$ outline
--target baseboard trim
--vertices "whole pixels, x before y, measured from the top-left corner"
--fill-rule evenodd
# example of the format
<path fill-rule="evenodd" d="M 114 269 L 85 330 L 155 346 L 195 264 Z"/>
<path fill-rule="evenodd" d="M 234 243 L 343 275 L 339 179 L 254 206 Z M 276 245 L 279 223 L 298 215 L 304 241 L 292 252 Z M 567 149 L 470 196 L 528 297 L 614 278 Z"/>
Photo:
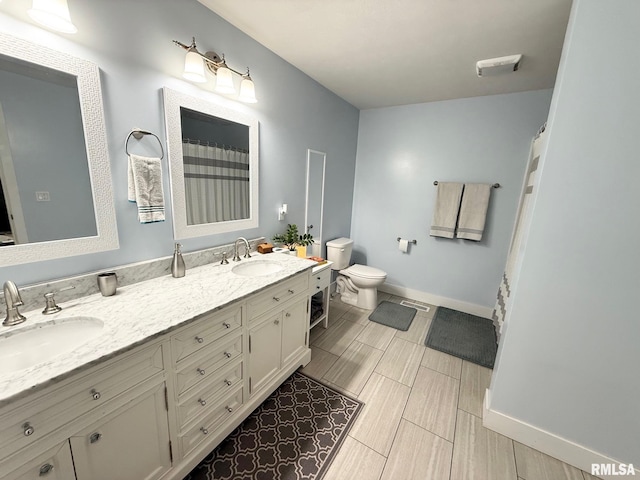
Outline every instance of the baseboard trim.
<path fill-rule="evenodd" d="M 553 457 L 582 470 L 590 473 L 592 464 L 617 464 L 625 463 L 613 459 L 571 441 L 499 412 L 491 409 L 491 391 L 487 388 L 483 404 L 483 426 L 498 433 Z M 624 478 L 619 475 L 602 475 L 597 478 L 608 480 Z M 636 476 L 640 474 L 640 470 L 635 468 Z"/>
<path fill-rule="evenodd" d="M 485 318 L 492 319 L 493 308 L 483 306 L 450 298 L 395 285 L 384 283 L 379 289 L 379 291 L 420 301 L 438 306 L 442 306 Z"/>

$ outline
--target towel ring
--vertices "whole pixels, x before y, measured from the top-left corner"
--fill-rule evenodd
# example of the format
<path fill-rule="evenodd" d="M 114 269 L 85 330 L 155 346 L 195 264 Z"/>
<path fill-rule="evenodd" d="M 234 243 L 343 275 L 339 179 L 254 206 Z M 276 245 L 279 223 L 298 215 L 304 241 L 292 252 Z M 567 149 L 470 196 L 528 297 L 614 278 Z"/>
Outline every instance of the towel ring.
<path fill-rule="evenodd" d="M 149 131 L 144 130 L 136 128 L 130 132 L 125 141 L 125 151 L 127 155 L 129 155 L 128 148 L 128 142 L 131 136 L 133 136 L 138 140 L 142 139 L 146 135 L 151 135 L 157 139 L 160 145 L 161 149 L 161 159 L 165 158 L 164 157 L 164 151 L 162 143 L 157 135 Z"/>

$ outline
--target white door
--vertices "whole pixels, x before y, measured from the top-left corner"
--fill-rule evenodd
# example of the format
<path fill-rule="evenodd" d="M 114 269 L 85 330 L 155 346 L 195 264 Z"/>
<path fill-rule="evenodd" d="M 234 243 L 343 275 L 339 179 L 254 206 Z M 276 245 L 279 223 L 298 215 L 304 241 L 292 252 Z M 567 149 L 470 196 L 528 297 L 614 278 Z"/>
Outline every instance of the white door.
<path fill-rule="evenodd" d="M 308 149 L 307 152 L 307 172 L 306 195 L 305 224 L 304 233 L 310 233 L 314 238 L 314 242 L 308 248 L 308 255 L 321 257 L 322 237 L 323 210 L 325 173 L 326 163 L 326 153 Z"/>

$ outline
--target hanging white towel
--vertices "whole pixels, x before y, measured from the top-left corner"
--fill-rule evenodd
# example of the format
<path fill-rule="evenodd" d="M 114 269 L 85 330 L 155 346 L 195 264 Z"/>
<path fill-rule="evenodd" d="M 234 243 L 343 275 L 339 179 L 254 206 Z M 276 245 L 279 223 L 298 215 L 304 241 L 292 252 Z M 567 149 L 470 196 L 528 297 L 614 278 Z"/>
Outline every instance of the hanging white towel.
<path fill-rule="evenodd" d="M 160 159 L 130 154 L 128 160 L 128 200 L 137 204 L 138 212 L 138 216 L 140 223 L 147 223 L 165 221 L 164 196 L 162 182 L 162 168 Z"/>
<path fill-rule="evenodd" d="M 465 184 L 460 211 L 456 237 L 470 240 L 481 241 L 486 219 L 486 215 L 492 186 L 489 184 Z"/>
<path fill-rule="evenodd" d="M 463 183 L 440 182 L 437 186 L 437 197 L 430 231 L 430 235 L 448 238 L 454 238 L 456 223 L 460 206 L 460 199 L 462 195 L 463 187 Z"/>

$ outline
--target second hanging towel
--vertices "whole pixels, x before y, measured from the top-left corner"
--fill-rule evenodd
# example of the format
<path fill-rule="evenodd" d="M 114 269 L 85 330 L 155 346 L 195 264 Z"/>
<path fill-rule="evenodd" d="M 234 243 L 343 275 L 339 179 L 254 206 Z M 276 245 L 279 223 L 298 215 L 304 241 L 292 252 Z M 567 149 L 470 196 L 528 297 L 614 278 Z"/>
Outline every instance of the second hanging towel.
<path fill-rule="evenodd" d="M 455 237 L 477 241 L 481 241 L 485 225 L 486 217 L 492 185 L 488 184 L 465 184 L 460 209 L 458 223 Z"/>

